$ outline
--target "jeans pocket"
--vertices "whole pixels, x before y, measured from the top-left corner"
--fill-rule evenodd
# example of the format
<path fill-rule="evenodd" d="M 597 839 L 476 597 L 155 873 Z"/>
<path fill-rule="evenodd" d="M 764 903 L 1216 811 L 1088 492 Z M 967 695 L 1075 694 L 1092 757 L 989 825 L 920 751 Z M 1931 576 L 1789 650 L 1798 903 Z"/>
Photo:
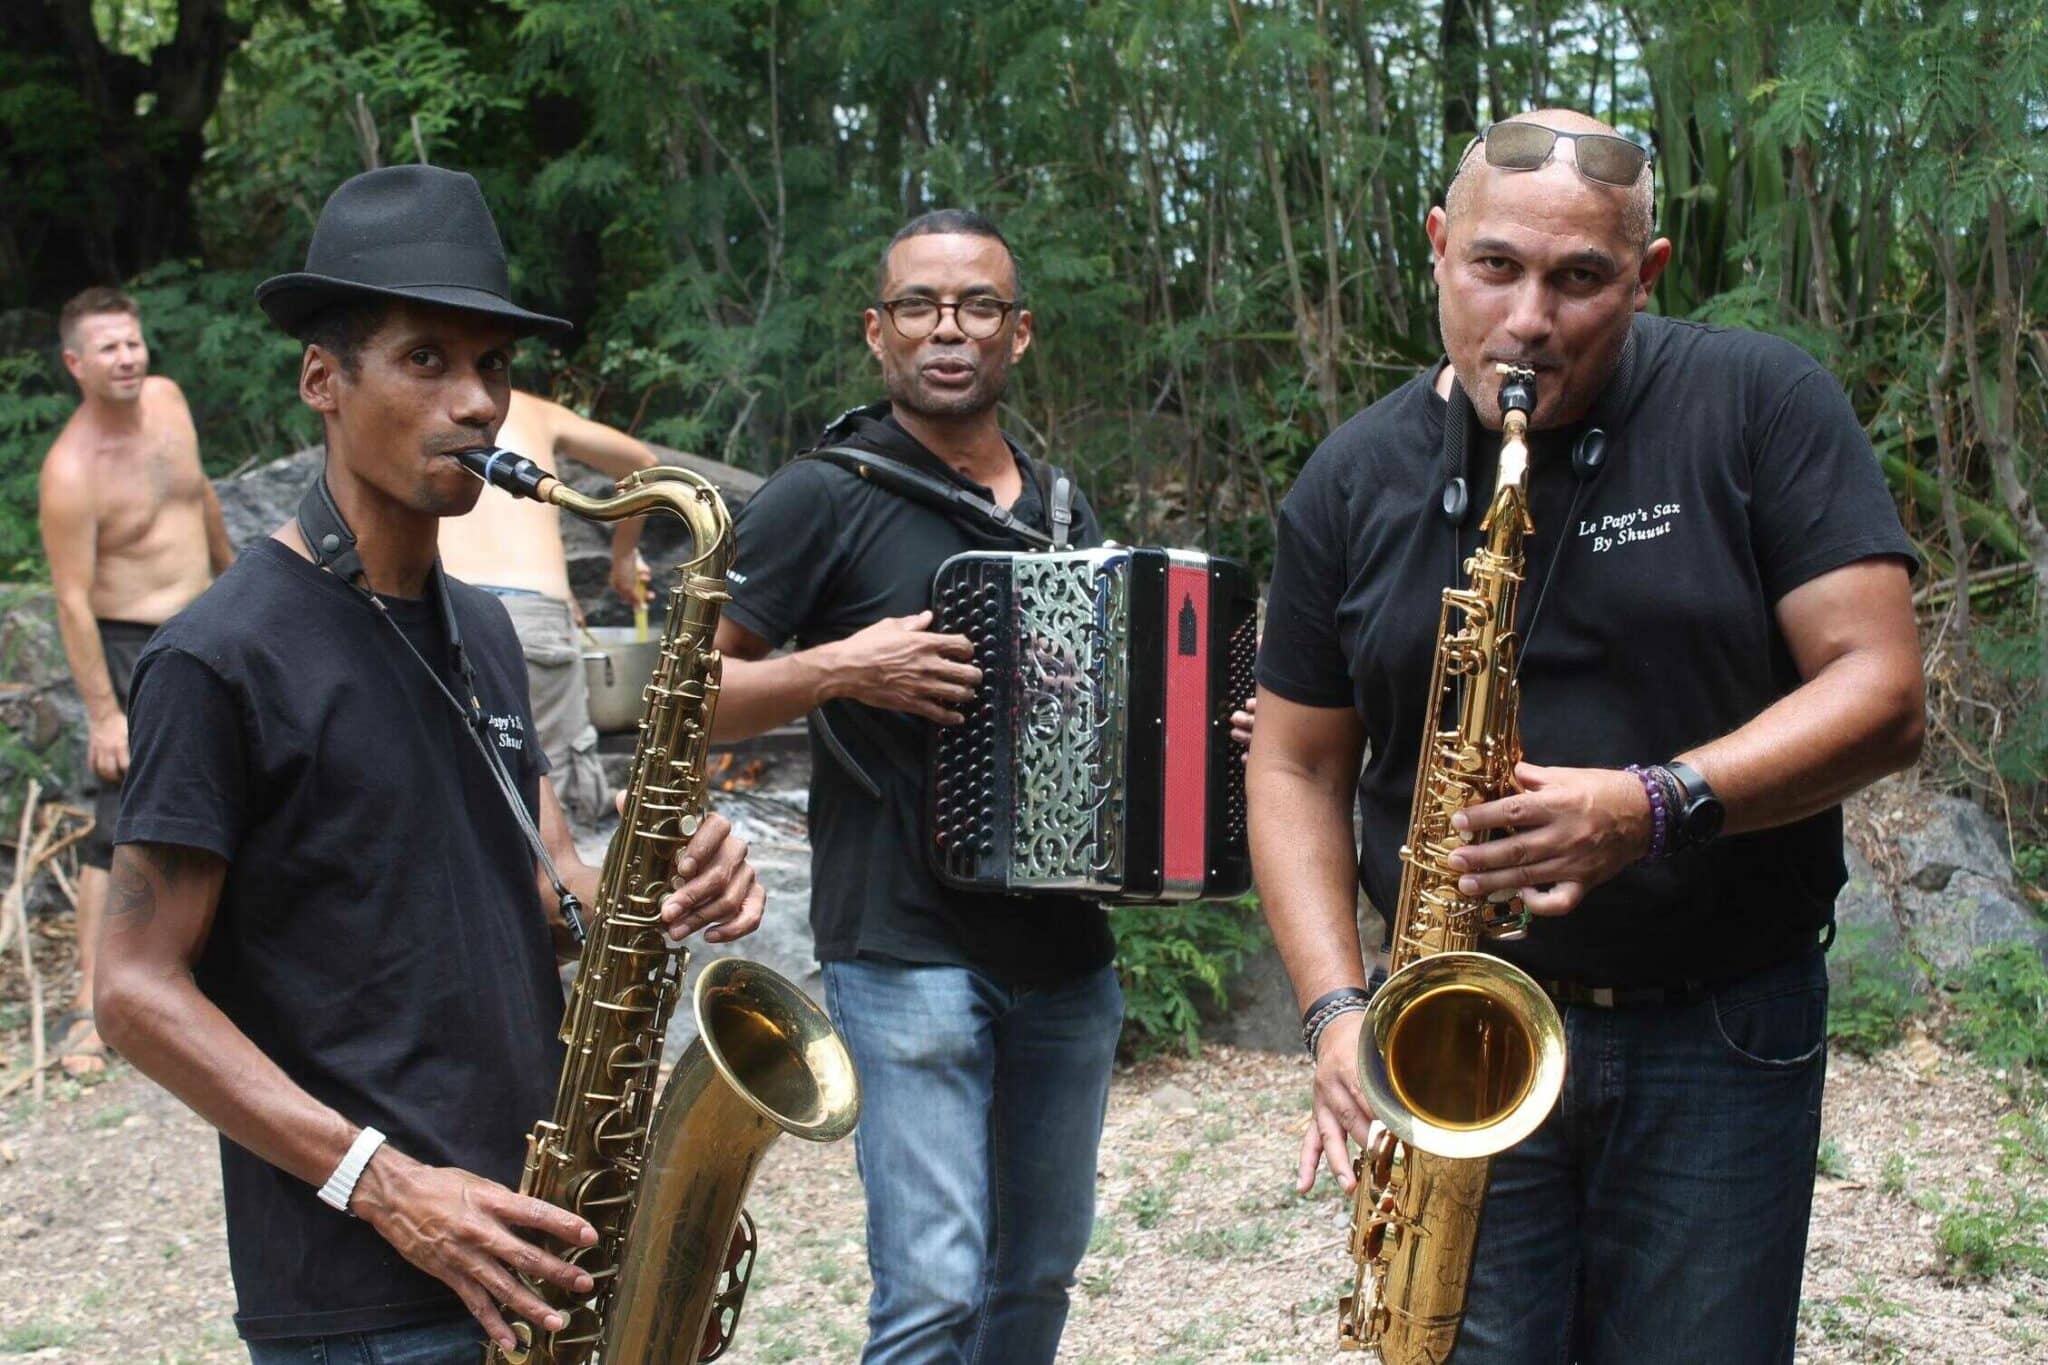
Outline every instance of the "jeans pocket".
<path fill-rule="evenodd" d="M 1737 1059 L 1750 1066 L 1777 1071 L 1796 1070 L 1813 1062 L 1822 1052 L 1826 1039 L 1827 988 L 1824 982 L 1748 997 L 1736 992 L 1717 993 L 1709 1000 L 1709 1012 L 1719 1040 Z"/>

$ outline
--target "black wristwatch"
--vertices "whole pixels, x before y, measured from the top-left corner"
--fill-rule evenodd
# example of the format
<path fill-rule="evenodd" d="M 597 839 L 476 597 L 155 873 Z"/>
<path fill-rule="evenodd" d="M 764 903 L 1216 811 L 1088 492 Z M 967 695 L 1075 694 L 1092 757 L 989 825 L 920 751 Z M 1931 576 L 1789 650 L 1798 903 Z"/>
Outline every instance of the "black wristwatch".
<path fill-rule="evenodd" d="M 1678 803 L 1673 815 L 1673 827 L 1677 837 L 1675 847 L 1696 847 L 1710 842 L 1720 834 L 1725 818 L 1725 807 L 1699 771 L 1684 762 L 1673 760 L 1662 765 L 1678 785 Z"/>

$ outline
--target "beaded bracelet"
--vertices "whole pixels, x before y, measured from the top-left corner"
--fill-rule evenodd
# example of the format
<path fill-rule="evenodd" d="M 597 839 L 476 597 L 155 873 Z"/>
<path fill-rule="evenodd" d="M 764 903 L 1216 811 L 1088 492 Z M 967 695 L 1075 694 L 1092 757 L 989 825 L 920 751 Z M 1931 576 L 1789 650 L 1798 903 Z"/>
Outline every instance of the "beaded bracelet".
<path fill-rule="evenodd" d="M 1674 855 L 1690 847 L 1682 817 L 1685 806 L 1685 789 L 1668 765 L 1658 764 L 1649 770 L 1657 780 L 1665 796 L 1669 825 L 1667 855 Z"/>
<path fill-rule="evenodd" d="M 1317 998 L 1304 1013 L 1302 1021 L 1302 1034 L 1305 1047 L 1312 1062 L 1316 1057 L 1316 1051 L 1322 1032 L 1339 1016 L 1349 1012 L 1366 1010 L 1371 994 L 1364 988 L 1346 986 L 1335 989 Z"/>
<path fill-rule="evenodd" d="M 1643 861 L 1662 859 L 1669 851 L 1669 808 L 1664 787 L 1657 774 L 1652 770 L 1631 763 L 1625 770 L 1639 779 L 1650 805 L 1652 820 L 1652 835 L 1649 848 L 1644 856 Z"/>

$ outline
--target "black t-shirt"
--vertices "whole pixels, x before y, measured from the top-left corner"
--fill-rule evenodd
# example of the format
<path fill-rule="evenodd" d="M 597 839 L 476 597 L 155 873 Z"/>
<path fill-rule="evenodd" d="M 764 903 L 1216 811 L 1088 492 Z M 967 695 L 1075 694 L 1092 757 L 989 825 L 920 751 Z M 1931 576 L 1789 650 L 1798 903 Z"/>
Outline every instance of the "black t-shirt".
<path fill-rule="evenodd" d="M 878 800 L 829 752 L 813 726 L 809 817 L 813 872 L 811 917 L 819 960 L 835 961 L 866 953 L 916 963 L 971 966 L 1016 985 L 1069 980 L 1109 962 L 1114 946 L 1104 912 L 1091 902 L 1064 896 L 1006 897 L 948 889 L 929 870 L 925 825 L 929 721 L 840 699 L 822 708 L 834 735 L 882 791 Z M 819 459 L 801 459 L 780 469 L 746 504 L 736 519 L 738 558 L 729 576 L 732 620 L 776 647 L 791 639 L 804 649 L 844 638 L 880 620 L 928 609 L 933 576 L 945 558 L 995 543 L 940 510 L 870 483 L 851 471 Z M 959 477 L 887 416 L 854 416 L 833 442 L 892 457 L 990 498 L 990 490 Z M 1050 529 L 1033 462 L 1019 453 L 1024 490 L 1010 511 L 1040 532 Z M 1071 541 L 1079 548 L 1100 543 L 1093 513 L 1077 492 Z"/>
<path fill-rule="evenodd" d="M 1607 461 L 1566 519 L 1576 484 L 1569 454 L 1580 428 L 1538 433 L 1531 450 L 1531 534 L 1517 622 L 1523 631 L 1544 599 L 1521 665 L 1521 728 L 1527 760 L 1548 766 L 1607 767 L 1655 763 L 1737 728 L 1801 682 L 1772 610 L 1787 592 L 1828 571 L 1875 555 L 1914 559 L 1868 442 L 1838 384 L 1797 346 L 1769 336 L 1641 315 L 1633 324 L 1637 356 L 1630 392 L 1600 418 L 1611 437 Z M 1434 390 L 1435 371 L 1413 380 L 1337 429 L 1313 456 L 1282 508 L 1258 681 L 1278 695 L 1307 706 L 1355 706 L 1371 744 L 1358 789 L 1362 822 L 1360 884 L 1389 920 L 1396 903 L 1442 593 L 1479 539 L 1478 524 L 1497 475 L 1498 433 L 1472 432 L 1472 511 L 1459 542 L 1441 512 L 1445 402 Z M 1495 949 L 1538 976 L 1611 986 L 1722 980 L 1771 963 L 1813 943 L 1845 878 L 1838 807 L 1786 826 L 1732 837 L 1617 875 L 1567 916 L 1537 919 L 1527 939 Z"/>
<path fill-rule="evenodd" d="M 205 848 L 230 864 L 214 922 L 194 975 L 205 994 L 300 1086 L 353 1122 L 380 1129 L 397 1149 L 428 1164 L 457 1166 L 517 1188 L 529 1125 L 549 1113 L 560 1068 L 561 990 L 528 845 L 458 717 L 370 602 L 274 540 L 264 538 L 156 636 L 137 664 L 130 714 L 131 763 L 116 840 Z M 249 1339 L 365 1331 L 462 1315 L 453 1291 L 408 1264 L 369 1226 L 317 1201 L 315 1189 L 223 1138 L 221 1152 L 238 1328 Z M 449 584 L 491 735 L 530 812 L 547 762 L 533 736 L 522 653 L 502 605 L 484 592 Z M 433 602 L 389 601 L 394 620 L 453 681 L 445 629 Z"/>

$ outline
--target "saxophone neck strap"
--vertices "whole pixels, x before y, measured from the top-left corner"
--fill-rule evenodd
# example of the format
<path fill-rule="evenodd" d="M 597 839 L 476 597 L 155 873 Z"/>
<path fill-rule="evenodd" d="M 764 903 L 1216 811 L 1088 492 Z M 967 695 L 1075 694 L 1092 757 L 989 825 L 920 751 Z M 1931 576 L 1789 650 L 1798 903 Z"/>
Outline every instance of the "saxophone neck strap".
<path fill-rule="evenodd" d="M 316 567 L 328 570 L 353 587 L 362 589 L 366 571 L 357 548 L 357 537 L 334 501 L 323 468 L 301 497 L 296 513 L 296 524 Z"/>
<path fill-rule="evenodd" d="M 805 453 L 801 458 L 820 459 L 846 469 L 872 484 L 977 525 L 987 525 L 1037 551 L 1064 548 L 1066 526 L 1071 524 L 1071 497 L 1063 508 L 1051 497 L 1047 503 L 1056 535 L 1048 535 L 1018 520 L 1011 511 L 950 480 L 943 479 L 892 458 L 849 446 L 825 446 Z"/>
<path fill-rule="evenodd" d="M 445 571 L 437 556 L 429 575 L 429 587 L 442 621 L 456 677 L 467 703 L 450 688 L 439 670 L 425 658 L 393 618 L 386 603 L 370 588 L 358 549 L 358 539 L 332 497 L 323 471 L 301 497 L 296 522 L 315 564 L 342 580 L 373 608 L 462 721 L 462 729 L 479 755 L 530 849 L 547 876 L 572 939 L 580 947 L 585 937 L 581 903 L 565 884 L 534 821 L 491 740 Z"/>

